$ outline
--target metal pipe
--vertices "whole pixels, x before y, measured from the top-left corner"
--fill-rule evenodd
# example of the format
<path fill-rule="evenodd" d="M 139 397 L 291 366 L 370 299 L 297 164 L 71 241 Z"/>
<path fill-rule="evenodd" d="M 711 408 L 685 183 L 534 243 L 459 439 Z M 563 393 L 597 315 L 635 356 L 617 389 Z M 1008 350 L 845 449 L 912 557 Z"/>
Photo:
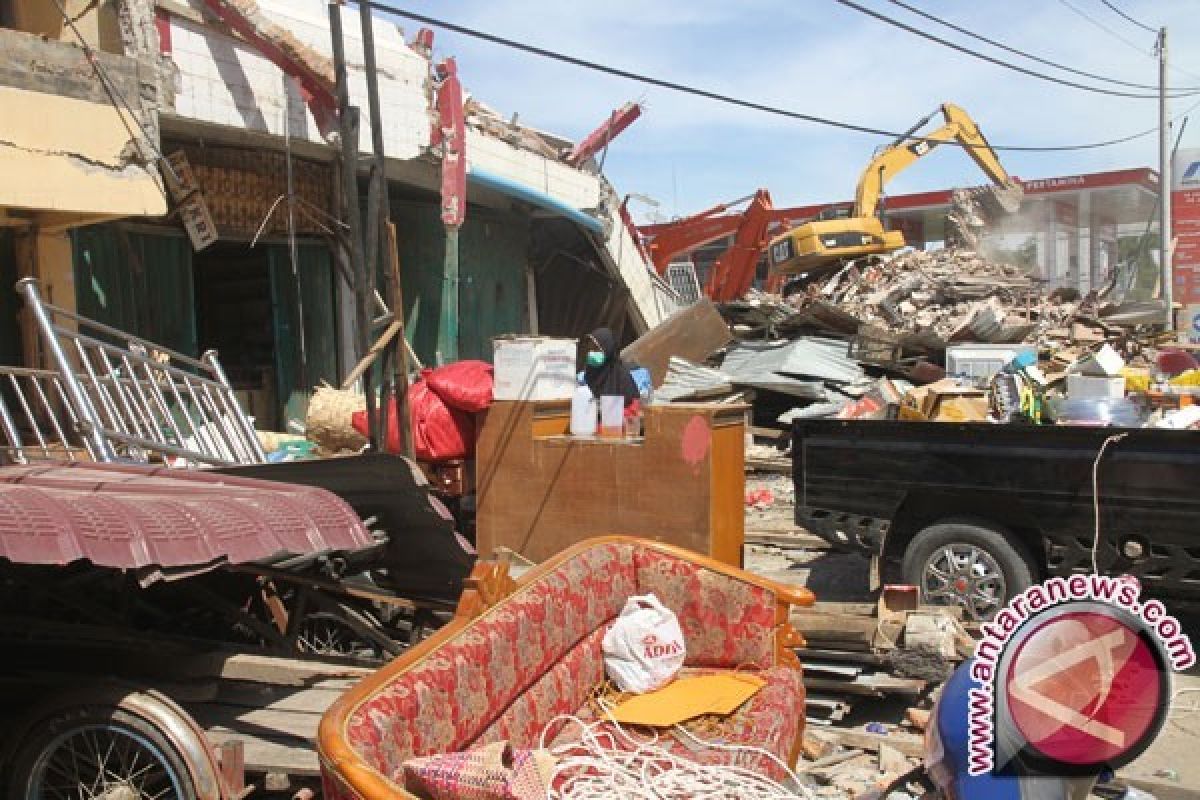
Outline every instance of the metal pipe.
<path fill-rule="evenodd" d="M 54 430 L 59 442 L 63 447 L 65 453 L 70 454 L 70 446 L 64 430 L 61 425 L 56 414 L 54 414 L 48 399 L 37 377 L 31 377 L 27 379 L 36 393 L 49 419 L 51 426 Z"/>
<path fill-rule="evenodd" d="M 9 375 L 10 380 L 16 395 L 19 404 L 44 456 L 49 457 L 49 452 L 47 445 L 26 398 L 15 376 Z"/>
<path fill-rule="evenodd" d="M 3 430 L 13 459 L 16 463 L 23 464 L 27 462 L 23 452 L 23 444 L 18 431 L 1 394 L 0 397 L 0 426 Z"/>
<path fill-rule="evenodd" d="M 1159 66 L 1159 123 L 1160 145 L 1159 163 L 1160 205 L 1160 266 L 1162 295 L 1165 306 L 1165 327 L 1169 332 L 1175 329 L 1173 294 L 1171 201 L 1172 180 L 1171 175 L 1170 126 L 1167 85 L 1167 29 L 1165 25 L 1160 31 L 1158 44 Z"/>
<path fill-rule="evenodd" d="M 116 453 L 105 437 L 96 411 L 75 378 L 72 368 L 54 332 L 54 328 L 41 301 L 37 280 L 33 278 L 23 278 L 17 282 L 16 288 L 25 301 L 43 335 L 44 343 L 66 384 L 66 389 L 80 419 L 80 433 L 90 443 L 93 454 L 97 461 L 116 461 Z"/>
<path fill-rule="evenodd" d="M 253 456 L 261 463 L 266 461 L 266 454 L 254 428 L 245 415 L 237 407 L 236 400 L 233 395 L 233 390 L 217 358 L 217 351 L 211 349 L 202 354 L 202 359 L 222 388 L 222 393 L 229 399 L 233 400 L 238 413 L 234 414 L 237 424 L 247 438 L 250 450 Z"/>

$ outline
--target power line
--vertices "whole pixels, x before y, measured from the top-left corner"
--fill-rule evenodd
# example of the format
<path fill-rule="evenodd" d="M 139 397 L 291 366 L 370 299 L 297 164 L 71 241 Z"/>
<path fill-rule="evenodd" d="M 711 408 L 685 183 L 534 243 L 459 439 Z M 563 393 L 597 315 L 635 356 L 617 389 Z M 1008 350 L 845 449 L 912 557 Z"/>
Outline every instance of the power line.
<path fill-rule="evenodd" d="M 77 26 L 75 21 L 96 3 L 92 3 L 74 18 L 69 15 L 60 0 L 52 0 L 64 21 L 73 33 L 93 69 L 95 74 L 130 138 L 136 145 L 138 138 L 122 111 L 122 106 L 138 128 L 146 142 L 157 157 L 165 161 L 165 157 L 139 115 L 134 112 L 128 101 L 118 88 L 101 63 L 95 51 L 86 40 Z"/>
<path fill-rule="evenodd" d="M 1132 17 L 1122 10 L 1109 0 L 1100 0 L 1104 5 L 1123 18 L 1135 25 L 1153 34 L 1157 34 L 1158 30 L 1143 23 Z"/>
<path fill-rule="evenodd" d="M 1098 87 L 1058 78 L 995 58 L 926 32 L 863 6 L 851 0 L 835 0 L 840 4 L 892 26 L 977 59 L 1042 80 L 1090 92 L 1118 97 L 1146 99 L 1158 99 L 1158 94 L 1132 93 Z M 1194 93 L 1177 95 L 1188 96 Z"/>
<path fill-rule="evenodd" d="M 1045 65 L 1086 77 L 1111 83 L 1140 89 L 1157 90 L 1157 85 L 1137 83 L 1108 77 L 1078 69 L 1035 55 L 979 34 L 936 16 L 901 0 L 889 0 L 887 1 L 916 15 L 964 35 L 975 39 L 1000 49 Z M 1176 87 L 1176 91 L 1189 91 L 1200 90 L 1200 87 Z"/>
<path fill-rule="evenodd" d="M 1149 51 L 1125 37 L 1106 25 L 1097 20 L 1070 2 L 1070 0 L 1057 0 L 1063 5 L 1079 16 L 1116 39 L 1122 42 L 1128 46 L 1149 57 L 1153 57 L 1153 54 Z"/>
<path fill-rule="evenodd" d="M 739 98 L 602 64 L 495 35 L 454 23 L 401 9 L 373 0 L 357 0 L 374 9 L 423 24 L 440 28 L 465 36 L 585 69 L 653 86 L 768 114 L 861 133 L 915 141 L 929 141 L 968 149 L 987 146 L 963 144 L 955 141 L 944 142 L 917 135 L 867 126 L 799 112 Z M 1156 132 L 1157 127 L 1129 135 L 1107 140 L 1081 144 L 1034 146 L 1008 145 L 992 145 L 991 150 L 1025 152 L 1057 152 L 1099 149 L 1139 139 Z"/>

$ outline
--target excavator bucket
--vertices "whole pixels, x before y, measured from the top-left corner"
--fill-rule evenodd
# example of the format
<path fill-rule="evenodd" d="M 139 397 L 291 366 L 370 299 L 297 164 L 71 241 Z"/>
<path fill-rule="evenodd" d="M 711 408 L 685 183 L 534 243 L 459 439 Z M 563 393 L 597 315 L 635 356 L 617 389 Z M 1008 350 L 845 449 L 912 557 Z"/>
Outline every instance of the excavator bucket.
<path fill-rule="evenodd" d="M 1019 184 L 1013 183 L 1003 186 L 983 186 L 974 190 L 975 194 L 974 198 L 981 206 L 984 212 L 989 218 L 1016 213 L 1020 208 L 1024 195 L 1023 189 Z"/>

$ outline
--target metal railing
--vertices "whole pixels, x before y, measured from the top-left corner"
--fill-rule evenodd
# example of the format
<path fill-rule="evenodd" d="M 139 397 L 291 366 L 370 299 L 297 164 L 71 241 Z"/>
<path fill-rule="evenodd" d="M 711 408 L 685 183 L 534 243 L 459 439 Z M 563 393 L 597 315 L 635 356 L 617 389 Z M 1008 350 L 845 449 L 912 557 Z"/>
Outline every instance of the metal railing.
<path fill-rule="evenodd" d="M 87 442 L 79 436 L 78 420 L 71 409 L 60 376 L 52 371 L 0 366 L 0 461 L 23 464 L 39 461 L 60 461 L 95 460 L 94 454 L 88 449 Z"/>
<path fill-rule="evenodd" d="M 32 315 L 54 370 L 49 372 L 6 368 L 11 383 L 31 382 L 32 393 L 17 391 L 17 404 L 41 451 L 48 449 L 50 441 L 41 431 L 53 431 L 57 442 L 75 439 L 92 460 L 148 462 L 154 455 L 182 457 L 188 464 L 219 465 L 263 463 L 265 454 L 253 426 L 241 408 L 213 350 L 207 352 L 198 360 L 44 302 L 35 279 L 25 278 L 16 285 Z M 1 424 L 12 448 L 20 433 L 6 408 Z M 63 410 L 64 416 L 55 414 L 56 406 Z"/>

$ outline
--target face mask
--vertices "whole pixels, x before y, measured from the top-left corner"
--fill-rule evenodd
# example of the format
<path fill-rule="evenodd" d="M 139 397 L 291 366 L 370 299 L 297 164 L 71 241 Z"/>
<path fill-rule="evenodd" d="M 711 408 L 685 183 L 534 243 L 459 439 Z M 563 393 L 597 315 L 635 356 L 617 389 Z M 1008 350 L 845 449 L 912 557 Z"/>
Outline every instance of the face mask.
<path fill-rule="evenodd" d="M 605 362 L 605 353 L 598 351 L 588 351 L 586 358 L 587 366 L 596 367 L 602 366 Z"/>

